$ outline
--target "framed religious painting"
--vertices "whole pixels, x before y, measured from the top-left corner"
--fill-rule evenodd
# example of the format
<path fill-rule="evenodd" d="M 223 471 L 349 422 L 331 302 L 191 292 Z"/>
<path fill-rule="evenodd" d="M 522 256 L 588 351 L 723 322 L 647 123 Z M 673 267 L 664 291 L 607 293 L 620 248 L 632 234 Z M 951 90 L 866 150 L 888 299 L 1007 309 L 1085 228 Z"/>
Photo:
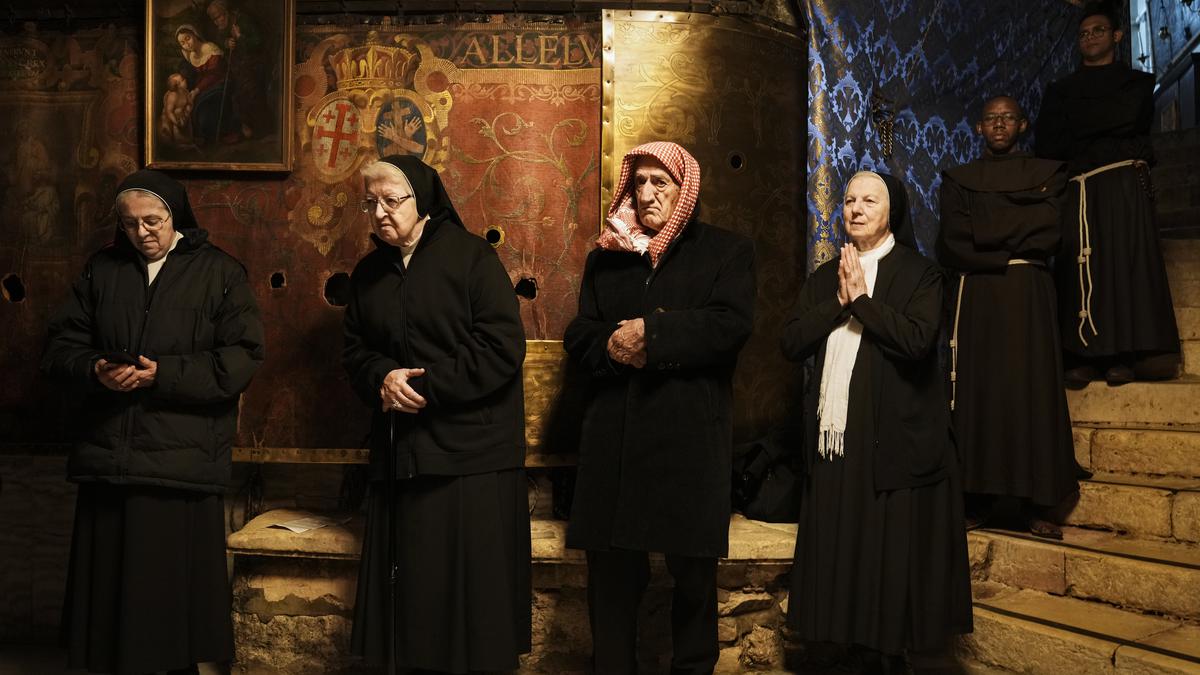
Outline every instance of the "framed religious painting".
<path fill-rule="evenodd" d="M 289 171 L 292 167 L 292 73 L 295 0 L 146 0 L 145 111 L 145 158 L 148 167 L 159 169 Z"/>

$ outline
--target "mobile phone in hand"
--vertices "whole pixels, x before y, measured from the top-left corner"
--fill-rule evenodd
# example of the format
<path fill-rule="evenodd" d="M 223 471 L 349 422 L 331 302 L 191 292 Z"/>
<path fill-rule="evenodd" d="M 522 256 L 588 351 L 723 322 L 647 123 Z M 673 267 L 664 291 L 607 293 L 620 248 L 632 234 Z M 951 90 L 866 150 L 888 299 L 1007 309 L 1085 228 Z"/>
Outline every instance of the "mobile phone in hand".
<path fill-rule="evenodd" d="M 110 364 L 117 364 L 132 365 L 136 367 L 141 367 L 138 358 L 127 352 L 121 351 L 112 351 L 105 354 L 101 357 Z"/>

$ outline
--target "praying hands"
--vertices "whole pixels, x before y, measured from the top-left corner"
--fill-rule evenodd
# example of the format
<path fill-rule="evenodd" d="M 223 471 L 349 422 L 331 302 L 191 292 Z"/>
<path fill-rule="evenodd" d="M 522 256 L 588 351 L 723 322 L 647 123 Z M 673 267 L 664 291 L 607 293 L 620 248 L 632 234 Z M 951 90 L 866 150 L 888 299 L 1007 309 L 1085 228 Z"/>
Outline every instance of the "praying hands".
<path fill-rule="evenodd" d="M 839 262 L 838 273 L 839 284 L 837 293 L 837 297 L 841 305 L 845 307 L 862 295 L 867 294 L 868 290 L 864 274 L 857 249 L 851 244 L 847 244 L 842 247 L 842 255 Z"/>

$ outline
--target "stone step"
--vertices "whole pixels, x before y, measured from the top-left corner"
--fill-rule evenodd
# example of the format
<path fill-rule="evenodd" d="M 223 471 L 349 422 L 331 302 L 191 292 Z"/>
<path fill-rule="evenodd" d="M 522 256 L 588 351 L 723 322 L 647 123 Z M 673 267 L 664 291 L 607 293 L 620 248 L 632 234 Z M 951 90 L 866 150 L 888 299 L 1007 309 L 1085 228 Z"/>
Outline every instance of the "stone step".
<path fill-rule="evenodd" d="M 1177 307 L 1175 310 L 1180 340 L 1185 341 L 1192 340 L 1190 341 L 1200 340 L 1200 309 L 1196 308 L 1182 307 Z"/>
<path fill-rule="evenodd" d="M 1078 426 L 1074 428 L 1077 459 L 1089 470 L 1109 473 L 1142 474 L 1191 478 L 1200 478 L 1200 433 L 1185 431 L 1164 431 L 1160 430 L 1091 428 Z"/>
<path fill-rule="evenodd" d="M 233 616 L 239 673 L 299 672 L 360 672 L 348 651 L 363 527 L 362 517 L 298 534 L 270 525 L 312 514 L 294 510 L 277 509 L 260 515 L 227 539 L 227 549 L 233 556 Z M 757 522 L 734 514 L 729 525 L 729 556 L 719 562 L 717 573 L 720 653 L 717 674 L 783 668 L 782 632 L 787 583 L 795 545 L 797 525 Z M 522 658 L 521 674 L 585 672 L 590 642 L 586 594 L 586 558 L 582 551 L 565 548 L 565 521 L 531 519 L 533 650 Z M 639 634 L 641 657 L 647 672 L 664 672 L 670 655 L 669 621 L 645 622 Z M 669 617 L 671 580 L 661 555 L 652 555 L 649 586 L 643 608 L 652 616 Z"/>
<path fill-rule="evenodd" d="M 995 529 L 977 530 L 968 534 L 973 579 L 1000 583 L 1008 586 L 1105 603 L 1125 608 L 1188 620 L 1200 618 L 1200 547 L 1181 543 L 1170 543 L 1125 537 L 1110 533 L 1066 527 L 1061 543 L 1027 534 Z"/>
<path fill-rule="evenodd" d="M 1085 388 L 1066 391 L 1072 422 L 1086 426 L 1110 426 L 1136 428 L 1168 428 L 1200 430 L 1200 376 L 1185 375 L 1179 379 L 1162 382 L 1135 382 L 1115 387 L 1102 382 L 1092 382 Z M 1196 313 L 1197 331 L 1200 332 L 1200 309 L 1193 309 Z"/>
<path fill-rule="evenodd" d="M 1200 479 L 1190 478 L 1140 476 L 1120 474 L 1096 473 L 1092 478 L 1081 482 L 1077 503 L 1063 506 L 1062 522 L 1069 525 L 1125 533 L 1139 537 L 1151 537 L 1170 541 L 1195 543 L 1200 541 Z"/>
<path fill-rule="evenodd" d="M 1200 278 L 1200 240 L 1192 239 L 1177 239 L 1165 238 L 1160 240 L 1164 261 L 1172 279 L 1179 278 Z"/>
<path fill-rule="evenodd" d="M 1024 673 L 1053 673 L 1057 675 L 1168 674 L 1200 673 L 1200 627 L 1158 617 L 1147 616 L 1073 598 L 1058 597 L 1030 590 L 1020 590 L 987 583 L 976 586 L 974 633 L 960 638 L 959 651 L 966 657 L 991 666 Z"/>
<path fill-rule="evenodd" d="M 1183 374 L 1188 375 L 1200 375 L 1200 340 L 1183 340 L 1181 343 L 1183 362 Z"/>
<path fill-rule="evenodd" d="M 1193 277 L 1189 278 L 1174 278 L 1170 279 L 1170 284 L 1173 303 L 1175 307 L 1188 308 L 1193 308 L 1200 307 L 1200 277 Z M 1200 266 L 1200 260 L 1191 264 Z"/>
<path fill-rule="evenodd" d="M 1156 210 L 1156 225 L 1162 238 L 1187 239 L 1200 239 L 1200 208 L 1190 208 L 1175 210 Z"/>

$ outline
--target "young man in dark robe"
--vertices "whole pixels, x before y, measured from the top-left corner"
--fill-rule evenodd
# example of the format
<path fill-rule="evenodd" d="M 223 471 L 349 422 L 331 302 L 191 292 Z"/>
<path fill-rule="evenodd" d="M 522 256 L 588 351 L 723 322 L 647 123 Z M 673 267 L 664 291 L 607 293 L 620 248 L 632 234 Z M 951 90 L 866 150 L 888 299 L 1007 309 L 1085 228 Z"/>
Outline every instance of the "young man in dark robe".
<path fill-rule="evenodd" d="M 1153 161 L 1150 133 L 1154 77 L 1116 61 L 1116 49 L 1123 36 L 1116 13 L 1105 3 L 1090 3 L 1085 9 L 1078 36 L 1083 65 L 1072 74 L 1048 86 L 1036 127 L 1036 156 L 1066 162 L 1071 177 L 1063 217 L 1063 248 L 1054 265 L 1058 284 L 1060 322 L 1066 358 L 1068 384 L 1079 386 L 1103 376 L 1113 386 L 1137 379 L 1163 379 L 1177 376 L 1180 348 L 1176 322 L 1153 215 L 1149 164 Z"/>
<path fill-rule="evenodd" d="M 1078 489 L 1070 419 L 1065 396 L 1054 283 L 1047 263 L 1061 245 L 1060 212 L 1067 181 L 1064 163 L 1034 158 L 1016 147 L 1018 138 L 1029 125 L 1018 103 L 1009 96 L 998 96 L 987 101 L 975 129 L 984 138 L 986 150 L 980 159 L 944 172 L 941 190 L 941 227 L 938 240 L 939 262 L 958 274 L 952 334 L 952 413 L 963 468 L 969 528 L 983 525 L 997 496 L 1021 499 L 1031 533 L 1057 539 L 1063 532 L 1044 513 Z"/>

